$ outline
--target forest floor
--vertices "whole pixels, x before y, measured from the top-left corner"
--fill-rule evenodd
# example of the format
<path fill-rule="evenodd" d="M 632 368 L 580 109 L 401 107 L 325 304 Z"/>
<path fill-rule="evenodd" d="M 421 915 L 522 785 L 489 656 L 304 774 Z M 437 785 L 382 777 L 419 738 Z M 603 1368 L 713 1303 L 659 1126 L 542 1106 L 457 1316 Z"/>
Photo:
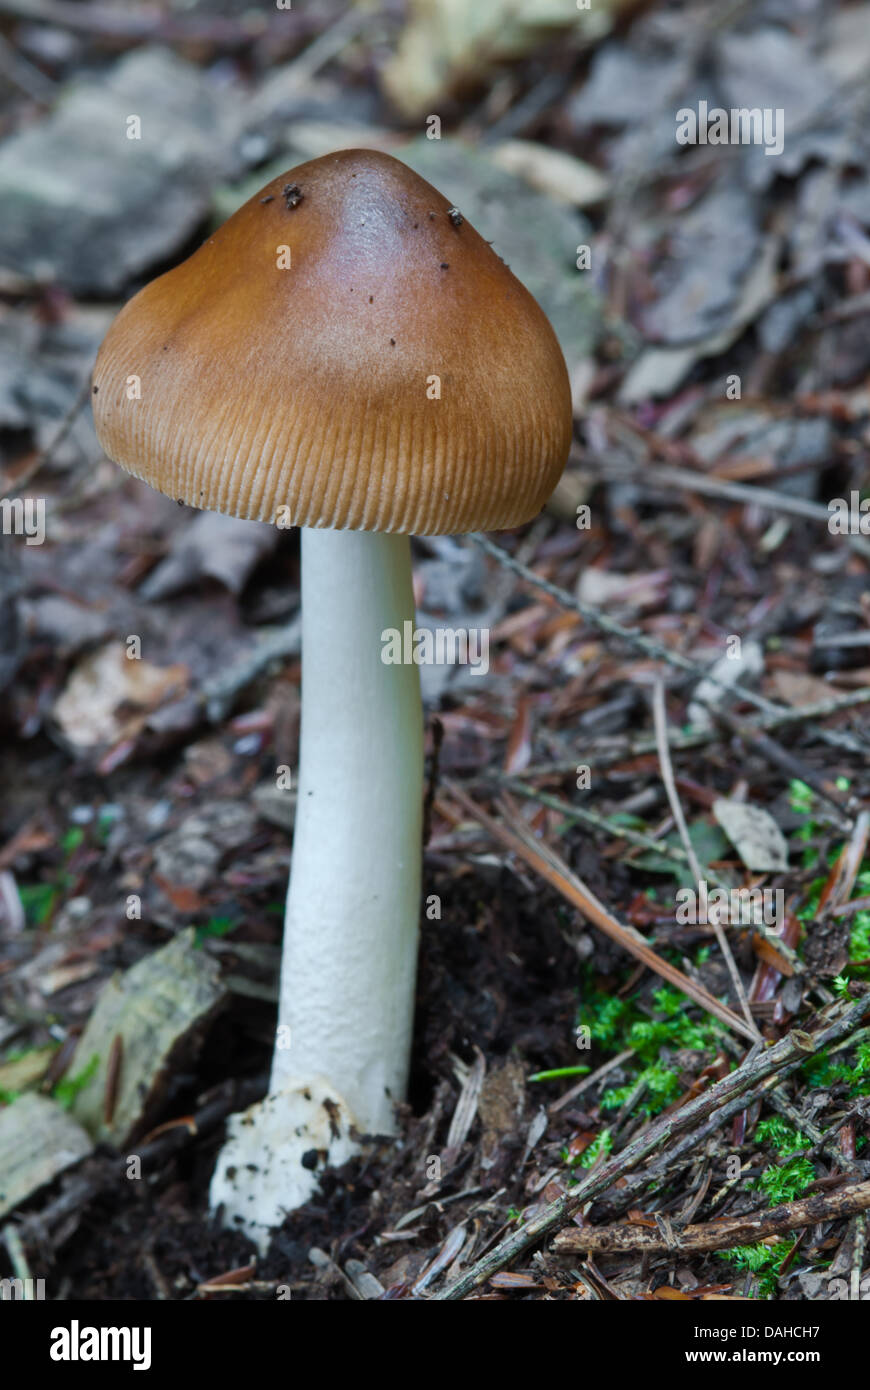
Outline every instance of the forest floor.
<path fill-rule="evenodd" d="M 0 1277 L 29 1268 L 60 1298 L 105 1299 L 425 1298 L 446 1292 L 495 1299 L 867 1298 L 865 1211 L 870 1205 L 870 523 L 859 503 L 870 494 L 870 149 L 861 105 L 870 75 L 870 6 L 811 6 L 813 20 L 779 19 L 770 5 L 650 7 L 591 44 L 528 35 L 515 61 L 436 96 L 401 66 L 377 85 L 397 21 L 388 14 L 350 24 L 326 4 L 251 37 L 231 3 L 123 35 L 0 18 L 19 60 L 0 109 L 0 191 L 30 180 L 0 238 L 0 493 L 45 502 L 45 544 L 0 543 L 0 1122 L 33 1093 L 73 1118 L 113 1070 L 108 1048 L 95 1075 L 73 1054 L 108 981 L 180 941 L 221 999 L 186 1022 L 125 1134 L 113 1130 L 109 1102 L 81 1161 L 25 1188 L 0 1233 Z M 226 1115 L 264 1093 L 275 1032 L 278 966 L 294 807 L 275 770 L 297 767 L 300 677 L 298 536 L 190 511 L 130 480 L 101 455 L 86 402 L 92 355 L 123 298 L 183 256 L 278 169 L 351 143 L 386 148 L 416 164 L 490 237 L 557 326 L 575 390 L 575 442 L 558 492 L 536 523 L 496 537 L 413 540 L 419 622 L 487 632 L 489 667 L 424 667 L 429 802 L 412 1074 L 400 1135 L 324 1177 L 319 1198 L 287 1218 L 265 1257 L 208 1215 L 208 1186 Z M 788 137 L 779 161 L 756 147 L 677 146 L 673 112 L 701 95 L 784 110 Z M 55 226 L 47 187 L 62 174 L 55 96 L 76 80 L 88 99 L 64 117 L 74 175 L 119 190 L 105 247 L 83 199 Z M 186 133 L 171 161 L 146 147 L 138 206 L 120 148 L 93 132 L 93 109 L 123 113 L 135 108 Z M 712 921 L 697 898 L 699 881 L 730 893 L 758 890 L 767 919 Z M 141 1182 L 118 1176 L 134 1153 L 147 1154 Z M 426 143 L 426 109 L 442 112 L 443 138 Z"/>

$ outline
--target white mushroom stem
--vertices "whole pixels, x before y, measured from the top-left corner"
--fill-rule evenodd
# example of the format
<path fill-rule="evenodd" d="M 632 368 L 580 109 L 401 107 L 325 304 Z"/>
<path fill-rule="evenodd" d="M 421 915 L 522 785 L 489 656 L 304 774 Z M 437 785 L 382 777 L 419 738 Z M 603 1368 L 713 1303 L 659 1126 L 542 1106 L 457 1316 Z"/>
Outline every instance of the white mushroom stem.
<path fill-rule="evenodd" d="M 211 1185 L 211 1207 L 223 1207 L 225 1224 L 242 1227 L 265 1249 L 270 1229 L 311 1196 L 324 1163 L 338 1166 L 357 1149 L 355 1134 L 389 1134 L 395 1131 L 395 1106 L 405 1095 L 412 1032 L 420 893 L 423 753 L 419 670 L 415 664 L 389 664 L 383 658 L 391 629 L 401 634 L 414 617 L 409 538 L 366 533 L 302 530 L 303 656 L 300 766 L 291 873 L 284 935 L 278 1033 L 268 1097 L 243 1114 L 232 1116 Z"/>
<path fill-rule="evenodd" d="M 302 529 L 303 659 L 300 763 L 293 851 L 282 960 L 279 1024 L 289 1026 L 289 1046 L 275 1048 L 270 1090 L 319 1075 L 340 1093 L 363 1133 L 394 1133 L 394 1106 L 405 1096 L 412 1029 L 419 915 L 423 757 L 419 668 L 415 665 L 384 662 L 384 633 L 415 617 L 408 537 L 307 529 Z"/>

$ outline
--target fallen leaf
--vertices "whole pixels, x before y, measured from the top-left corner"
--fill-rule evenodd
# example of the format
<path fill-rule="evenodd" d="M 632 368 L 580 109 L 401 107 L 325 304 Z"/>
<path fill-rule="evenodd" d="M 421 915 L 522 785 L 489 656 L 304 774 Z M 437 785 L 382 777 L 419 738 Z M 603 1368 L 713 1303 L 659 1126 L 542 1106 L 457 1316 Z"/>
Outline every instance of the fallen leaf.
<path fill-rule="evenodd" d="M 746 803 L 720 798 L 715 801 L 712 808 L 715 819 L 725 832 L 747 868 L 756 872 L 777 872 L 788 869 L 788 845 L 782 832 L 769 813 L 761 808 Z"/>
<path fill-rule="evenodd" d="M 124 644 L 112 642 L 85 657 L 75 668 L 54 704 L 53 713 L 61 732 L 75 749 L 93 749 L 135 736 L 142 727 L 150 712 L 186 684 L 189 674 L 187 667 L 181 664 L 160 667 L 143 659 L 128 659 Z"/>

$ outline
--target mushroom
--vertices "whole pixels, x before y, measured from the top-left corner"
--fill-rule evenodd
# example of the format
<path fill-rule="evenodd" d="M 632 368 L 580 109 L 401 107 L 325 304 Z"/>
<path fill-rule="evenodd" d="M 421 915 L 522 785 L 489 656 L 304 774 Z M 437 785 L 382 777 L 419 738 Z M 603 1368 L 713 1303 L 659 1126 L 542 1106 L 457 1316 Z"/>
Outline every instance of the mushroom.
<path fill-rule="evenodd" d="M 357 1151 L 360 1136 L 394 1134 L 396 1104 L 405 1097 L 411 1041 L 420 898 L 423 752 L 419 668 L 384 660 L 387 635 L 414 620 L 409 536 L 511 528 L 536 516 L 563 470 L 573 428 L 568 374 L 556 336 L 533 297 L 452 204 L 404 164 L 384 153 L 349 149 L 304 164 L 266 185 L 183 263 L 143 288 L 120 312 L 101 347 L 93 377 L 95 426 L 105 452 L 135 477 L 191 506 L 302 528 L 303 670 L 298 796 L 282 960 L 278 1033 L 267 1099 L 231 1121 L 211 1187 L 212 1204 L 260 1241 L 314 1190 L 320 1169 Z"/>

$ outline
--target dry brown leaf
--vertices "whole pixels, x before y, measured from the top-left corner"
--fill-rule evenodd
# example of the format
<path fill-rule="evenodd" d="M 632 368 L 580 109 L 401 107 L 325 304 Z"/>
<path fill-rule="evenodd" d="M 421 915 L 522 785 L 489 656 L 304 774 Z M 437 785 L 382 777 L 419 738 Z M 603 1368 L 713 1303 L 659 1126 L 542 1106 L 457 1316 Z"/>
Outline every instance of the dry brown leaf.
<path fill-rule="evenodd" d="M 54 705 L 53 713 L 62 733 L 78 749 L 93 749 L 135 736 L 142 727 L 149 713 L 160 705 L 171 693 L 178 693 L 185 687 L 189 674 L 187 667 L 182 664 L 160 667 L 143 659 L 128 659 L 124 643 L 113 642 L 87 655 L 75 668 Z"/>

